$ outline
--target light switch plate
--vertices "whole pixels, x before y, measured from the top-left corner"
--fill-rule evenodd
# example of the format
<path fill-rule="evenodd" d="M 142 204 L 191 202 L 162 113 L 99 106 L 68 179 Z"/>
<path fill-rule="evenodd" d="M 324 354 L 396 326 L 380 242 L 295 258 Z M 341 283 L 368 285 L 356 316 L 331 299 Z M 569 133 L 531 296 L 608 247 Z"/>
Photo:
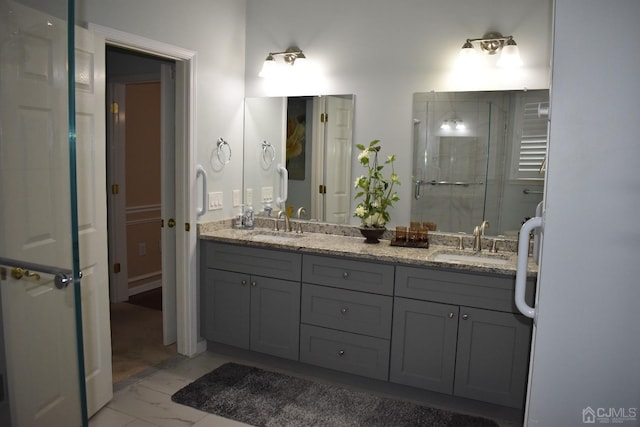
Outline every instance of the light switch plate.
<path fill-rule="evenodd" d="M 241 191 L 238 189 L 236 189 L 232 191 L 233 204 L 231 205 L 234 207 L 239 207 L 241 204 Z"/>
<path fill-rule="evenodd" d="M 262 187 L 262 202 L 265 203 L 269 203 L 273 202 L 273 187 Z"/>
<path fill-rule="evenodd" d="M 208 210 L 218 210 L 223 208 L 223 193 L 221 192 L 210 192 L 208 195 Z"/>

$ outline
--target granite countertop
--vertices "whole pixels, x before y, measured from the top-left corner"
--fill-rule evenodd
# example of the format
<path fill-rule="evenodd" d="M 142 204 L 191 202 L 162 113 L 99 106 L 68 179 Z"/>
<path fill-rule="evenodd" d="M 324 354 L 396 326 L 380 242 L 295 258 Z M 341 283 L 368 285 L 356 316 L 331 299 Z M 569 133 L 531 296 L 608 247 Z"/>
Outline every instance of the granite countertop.
<path fill-rule="evenodd" d="M 366 244 L 357 227 L 330 226 L 329 230 L 322 225 L 307 223 L 303 224 L 304 233 L 277 231 L 268 226 L 272 223 L 257 223 L 258 227 L 250 230 L 232 228 L 229 220 L 214 223 L 200 224 L 198 230 L 200 239 L 229 243 L 244 244 L 249 246 L 297 251 L 304 253 L 333 256 L 347 255 L 356 259 L 369 260 L 461 271 L 486 273 L 515 276 L 517 260 L 517 252 L 509 250 L 516 247 L 513 240 L 496 238 L 499 244 L 497 253 L 493 253 L 488 250 L 494 238 L 483 238 L 483 250 L 479 256 L 471 248 L 461 251 L 456 248 L 461 236 L 451 233 L 432 233 L 429 248 L 418 248 L 391 246 L 389 240 L 393 237 L 392 233 L 385 235 L 379 244 Z M 537 276 L 537 266 L 529 256 L 527 277 Z M 463 235 L 465 247 L 472 248 L 473 236 Z"/>

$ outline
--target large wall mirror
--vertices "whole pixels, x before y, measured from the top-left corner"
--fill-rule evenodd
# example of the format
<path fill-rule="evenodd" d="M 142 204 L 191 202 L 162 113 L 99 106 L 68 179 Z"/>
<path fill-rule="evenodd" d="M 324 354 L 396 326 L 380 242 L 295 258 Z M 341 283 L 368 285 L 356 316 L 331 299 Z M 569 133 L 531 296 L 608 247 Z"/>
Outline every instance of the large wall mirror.
<path fill-rule="evenodd" d="M 487 220 L 490 225 L 486 234 L 516 236 L 524 219 L 535 215 L 536 207 L 543 197 L 548 121 L 548 90 L 534 90 L 530 91 L 489 92 L 415 93 L 413 101 L 413 192 L 411 200 L 411 221 L 436 223 L 438 231 L 471 233 L 475 226 Z"/>
<path fill-rule="evenodd" d="M 306 213 L 301 217 L 332 223 L 345 224 L 350 222 L 351 180 L 351 154 L 353 143 L 353 125 L 354 95 L 327 95 L 322 96 L 253 98 L 245 99 L 244 172 L 244 205 L 252 205 L 258 215 L 275 215 L 279 210 L 283 210 L 295 218 L 302 207 Z"/>

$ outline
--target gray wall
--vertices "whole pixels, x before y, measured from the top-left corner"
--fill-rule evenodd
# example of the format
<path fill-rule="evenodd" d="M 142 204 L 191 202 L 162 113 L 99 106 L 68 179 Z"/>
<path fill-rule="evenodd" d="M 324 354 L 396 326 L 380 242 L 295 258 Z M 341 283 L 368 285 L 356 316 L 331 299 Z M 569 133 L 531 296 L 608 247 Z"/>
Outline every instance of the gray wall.
<path fill-rule="evenodd" d="M 207 170 L 209 191 L 223 191 L 227 209 L 208 212 L 200 219 L 204 221 L 231 216 L 232 188 L 242 188 L 242 151 L 243 127 L 244 71 L 245 29 L 246 2 L 242 0 L 191 0 L 187 2 L 177 2 L 173 0 L 138 0 L 134 2 L 127 0 L 77 0 L 77 20 L 80 25 L 97 24 L 195 52 L 196 79 L 195 84 L 196 106 L 193 115 L 196 131 L 196 163 L 200 163 Z M 210 162 L 211 153 L 219 136 L 228 141 L 234 151 L 232 160 L 221 172 L 216 172 Z"/>

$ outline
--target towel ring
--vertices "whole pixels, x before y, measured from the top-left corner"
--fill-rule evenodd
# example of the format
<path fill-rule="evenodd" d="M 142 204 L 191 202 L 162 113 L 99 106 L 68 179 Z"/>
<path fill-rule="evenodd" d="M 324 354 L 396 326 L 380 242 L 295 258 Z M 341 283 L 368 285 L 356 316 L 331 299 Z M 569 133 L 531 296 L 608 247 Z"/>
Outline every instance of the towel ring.
<path fill-rule="evenodd" d="M 275 148 L 268 141 L 264 140 L 261 144 L 262 150 L 262 162 L 264 165 L 263 169 L 268 169 L 272 164 L 276 157 Z"/>
<path fill-rule="evenodd" d="M 231 148 L 227 141 L 220 137 L 217 142 L 217 157 L 219 161 L 223 166 L 229 163 L 231 159 Z M 227 150 L 228 154 L 224 154 Z M 226 146 L 226 150 L 225 149 Z"/>

